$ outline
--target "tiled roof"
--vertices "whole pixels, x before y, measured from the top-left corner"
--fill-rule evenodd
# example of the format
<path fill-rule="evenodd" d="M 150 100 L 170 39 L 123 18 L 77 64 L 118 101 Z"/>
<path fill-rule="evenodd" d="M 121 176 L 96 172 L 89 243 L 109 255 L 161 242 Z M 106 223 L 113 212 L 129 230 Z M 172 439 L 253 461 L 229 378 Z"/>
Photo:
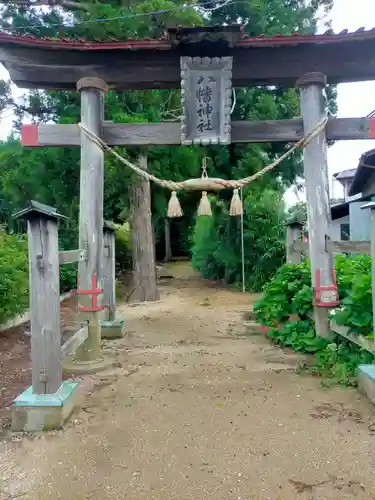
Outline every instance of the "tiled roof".
<path fill-rule="evenodd" d="M 55 38 L 48 37 L 40 38 L 30 35 L 13 35 L 6 33 L 0 31 L 0 45 L 9 45 L 28 46 L 57 49 L 62 48 L 68 48 L 74 50 L 90 51 L 91 50 L 110 50 L 114 49 L 131 50 L 165 50 L 172 49 L 174 45 L 167 35 L 159 39 L 154 39 L 148 38 L 142 39 L 130 38 L 125 40 L 121 40 L 114 38 L 103 40 L 88 41 L 83 39 Z M 278 33 L 272 36 L 261 35 L 254 37 L 243 35 L 234 45 L 239 48 L 262 47 L 289 45 L 314 44 L 328 44 L 370 39 L 375 38 L 375 28 L 368 30 L 362 27 L 352 33 L 345 30 L 336 34 L 329 31 L 322 34 L 303 35 L 296 33 L 289 35 L 282 35 Z"/>
<path fill-rule="evenodd" d="M 334 175 L 335 179 L 339 180 L 350 179 L 354 177 L 357 169 L 355 168 L 351 168 L 353 169 L 347 169 L 340 172 L 335 173 Z"/>
<path fill-rule="evenodd" d="M 349 190 L 349 196 L 355 195 L 363 191 L 368 181 L 374 172 L 375 164 L 375 148 L 366 152 L 361 156 L 358 167 Z"/>

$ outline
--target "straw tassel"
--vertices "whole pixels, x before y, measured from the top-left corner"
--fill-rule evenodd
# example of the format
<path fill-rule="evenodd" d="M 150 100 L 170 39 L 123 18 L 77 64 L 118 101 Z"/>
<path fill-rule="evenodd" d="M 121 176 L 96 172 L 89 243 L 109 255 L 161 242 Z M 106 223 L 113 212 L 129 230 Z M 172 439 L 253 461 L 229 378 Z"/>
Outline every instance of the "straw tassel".
<path fill-rule="evenodd" d="M 170 201 L 169 199 L 167 215 L 170 218 L 174 218 L 181 217 L 183 214 L 181 207 L 176 191 L 172 191 Z"/>
<path fill-rule="evenodd" d="M 232 199 L 230 204 L 229 215 L 232 216 L 241 216 L 243 213 L 243 207 L 242 202 L 239 195 L 239 191 L 238 189 L 234 189 Z"/>
<path fill-rule="evenodd" d="M 203 190 L 202 195 L 202 197 L 200 201 L 200 203 L 198 207 L 197 214 L 199 216 L 212 216 L 211 205 L 209 200 L 207 196 L 207 192 Z"/>

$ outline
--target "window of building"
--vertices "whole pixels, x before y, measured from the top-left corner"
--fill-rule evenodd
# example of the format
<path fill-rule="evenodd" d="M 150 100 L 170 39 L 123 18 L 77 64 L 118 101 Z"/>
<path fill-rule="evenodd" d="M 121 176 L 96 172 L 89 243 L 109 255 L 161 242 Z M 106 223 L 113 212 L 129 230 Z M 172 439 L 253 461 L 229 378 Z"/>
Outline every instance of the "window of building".
<path fill-rule="evenodd" d="M 344 223 L 340 225 L 340 238 L 342 241 L 346 241 L 350 240 L 350 224 L 348 223 Z"/>

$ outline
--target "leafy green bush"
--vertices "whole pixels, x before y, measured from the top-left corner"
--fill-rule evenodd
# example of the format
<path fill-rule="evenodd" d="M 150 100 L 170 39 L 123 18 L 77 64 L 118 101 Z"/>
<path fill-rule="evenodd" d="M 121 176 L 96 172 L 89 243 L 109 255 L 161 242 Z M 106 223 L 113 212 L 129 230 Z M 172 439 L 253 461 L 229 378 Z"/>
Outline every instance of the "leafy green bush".
<path fill-rule="evenodd" d="M 344 385 L 351 386 L 356 385 L 356 370 L 358 365 L 372 362 L 375 357 L 354 344 L 336 335 L 334 343 L 316 336 L 313 322 L 308 318 L 312 308 L 312 295 L 309 262 L 296 265 L 285 264 L 278 271 L 274 278 L 265 286 L 263 299 L 256 304 L 254 308 L 258 321 L 264 325 L 274 327 L 268 331 L 268 337 L 281 346 L 291 348 L 296 351 L 313 354 L 313 358 L 309 369 L 314 373 L 323 377 L 326 384 L 338 383 Z M 354 258 L 338 255 L 335 262 L 339 292 L 341 303 L 341 308 L 335 310 L 334 318 L 336 322 L 350 327 L 353 332 L 364 335 L 368 338 L 372 338 L 372 324 L 371 259 L 366 256 L 358 256 Z M 288 321 L 291 315 L 298 315 L 301 320 L 292 322 Z"/>
<path fill-rule="evenodd" d="M 68 292 L 72 290 L 77 289 L 77 266 L 76 262 L 71 264 L 65 264 L 60 267 L 60 293 Z"/>
<path fill-rule="evenodd" d="M 314 361 L 309 371 L 322 377 L 325 385 L 337 384 L 355 387 L 357 384 L 356 374 L 358 366 L 362 364 L 372 364 L 375 356 L 361 349 L 356 345 L 344 339 L 337 337 L 336 342 L 328 343 L 325 348 L 316 352 L 314 356 Z"/>
<path fill-rule="evenodd" d="M 298 352 L 315 353 L 325 348 L 327 344 L 327 341 L 321 338 L 316 336 L 313 323 L 311 320 L 301 320 L 294 322 L 290 322 L 280 328 L 271 329 L 268 333 L 268 337 L 283 347 L 289 347 Z"/>
<path fill-rule="evenodd" d="M 272 190 L 261 192 L 245 191 L 244 204 L 244 243 L 245 265 L 245 281 L 246 289 L 253 291 L 260 291 L 265 283 L 274 275 L 285 257 L 285 234 L 283 208 L 282 202 L 279 194 Z M 241 222 L 240 217 L 230 217 L 228 213 L 228 202 L 219 199 L 211 198 L 212 217 L 198 217 L 196 223 L 192 240 L 192 265 L 203 277 L 213 280 L 221 280 L 228 284 L 238 285 L 242 280 L 241 241 Z"/>
<path fill-rule="evenodd" d="M 263 324 L 269 326 L 274 326 L 287 321 L 292 314 L 298 314 L 300 318 L 305 319 L 307 315 L 312 309 L 312 296 L 310 271 L 308 262 L 299 265 L 287 264 L 283 265 L 264 288 L 264 295 L 262 300 L 257 303 L 254 307 L 258 321 Z"/>
<path fill-rule="evenodd" d="M 371 275 L 371 257 L 367 255 L 357 255 L 348 257 L 342 254 L 340 254 L 335 257 L 335 265 L 339 295 L 341 299 L 346 298 L 352 289 L 353 280 L 364 275 Z"/>
<path fill-rule="evenodd" d="M 348 257 L 343 255 L 338 255 L 335 260 L 335 264 L 339 295 L 341 302 L 341 308 L 334 310 L 333 316 L 336 322 L 341 325 L 349 326 L 353 333 L 364 335 L 368 338 L 373 338 L 372 298 L 371 281 L 371 258 L 367 256 Z M 297 315 L 302 319 L 306 319 L 312 310 L 312 293 L 309 263 L 307 260 L 305 263 L 296 265 L 286 264 L 279 269 L 274 277 L 264 288 L 264 295 L 262 300 L 254 306 L 258 321 L 265 325 L 271 326 L 287 321 L 292 314 Z"/>
<path fill-rule="evenodd" d="M 70 250 L 79 248 L 78 237 L 78 227 L 77 218 L 72 216 L 70 219 L 64 221 L 60 221 L 59 226 L 58 238 L 59 242 L 59 250 Z M 60 293 L 68 292 L 77 288 L 77 271 L 78 263 L 73 263 L 71 264 L 65 264 L 60 267 Z"/>
<path fill-rule="evenodd" d="M 371 256 L 356 256 L 351 258 L 340 255 L 336 259 L 337 278 L 341 303 L 340 309 L 336 309 L 333 316 L 336 323 L 350 327 L 350 331 L 355 334 L 360 334 L 372 339 L 373 334 L 372 297 L 371 260 Z"/>
<path fill-rule="evenodd" d="M 342 300 L 340 309 L 334 311 L 334 318 L 336 323 L 350 327 L 350 331 L 356 334 L 360 334 L 369 338 L 373 338 L 372 294 L 372 290 L 371 286 L 372 280 L 371 275 L 359 275 L 353 278 L 352 287 L 348 292 L 346 297 Z"/>
<path fill-rule="evenodd" d="M 6 234 L 2 229 L 0 232 L 0 323 L 3 323 L 26 310 L 28 306 L 28 262 L 27 243 L 25 238 L 10 234 Z"/>
<path fill-rule="evenodd" d="M 131 267 L 131 236 L 130 227 L 128 222 L 125 222 L 121 225 L 116 225 L 116 233 L 115 231 L 116 238 L 115 243 L 116 265 L 116 269 L 117 273 L 122 271 Z"/>

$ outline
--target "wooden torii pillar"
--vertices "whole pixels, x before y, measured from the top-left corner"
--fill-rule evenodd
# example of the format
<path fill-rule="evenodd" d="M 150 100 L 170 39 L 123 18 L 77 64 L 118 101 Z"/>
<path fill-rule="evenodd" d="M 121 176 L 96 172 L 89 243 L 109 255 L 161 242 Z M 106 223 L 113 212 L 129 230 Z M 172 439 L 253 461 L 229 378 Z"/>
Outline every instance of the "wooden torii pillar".
<path fill-rule="evenodd" d="M 327 248 L 326 242 L 328 239 L 331 216 L 329 200 L 329 185 L 327 159 L 326 134 L 324 130 L 304 147 L 304 169 L 306 189 L 309 240 L 309 254 L 311 270 L 312 285 L 314 291 L 319 283 L 328 289 L 332 289 L 335 285 L 334 272 L 334 264 L 332 254 Z M 320 73 L 310 73 L 301 77 L 297 82 L 300 92 L 301 111 L 305 135 L 313 131 L 316 126 L 325 116 L 325 99 L 323 93 L 326 83 L 326 76 Z M 324 303 L 319 304 L 314 303 L 314 317 L 317 336 L 328 337 L 330 333 L 328 316 L 329 308 Z M 332 296 L 332 291 L 327 297 Z M 332 302 L 332 307 L 336 306 Z"/>
<path fill-rule="evenodd" d="M 101 321 L 103 306 L 102 302 L 103 286 L 103 222 L 104 176 L 104 151 L 83 132 L 81 132 L 80 202 L 79 217 L 79 248 L 87 251 L 87 258 L 79 262 L 78 269 L 78 301 L 82 319 L 88 324 L 88 336 L 75 352 L 74 363 L 64 365 L 65 371 L 95 371 L 108 365 L 101 355 Z M 102 125 L 104 118 L 104 95 L 108 89 L 107 85 L 102 79 L 90 77 L 80 79 L 76 86 L 81 95 L 81 121 L 87 128 L 98 136 L 102 136 Z"/>

